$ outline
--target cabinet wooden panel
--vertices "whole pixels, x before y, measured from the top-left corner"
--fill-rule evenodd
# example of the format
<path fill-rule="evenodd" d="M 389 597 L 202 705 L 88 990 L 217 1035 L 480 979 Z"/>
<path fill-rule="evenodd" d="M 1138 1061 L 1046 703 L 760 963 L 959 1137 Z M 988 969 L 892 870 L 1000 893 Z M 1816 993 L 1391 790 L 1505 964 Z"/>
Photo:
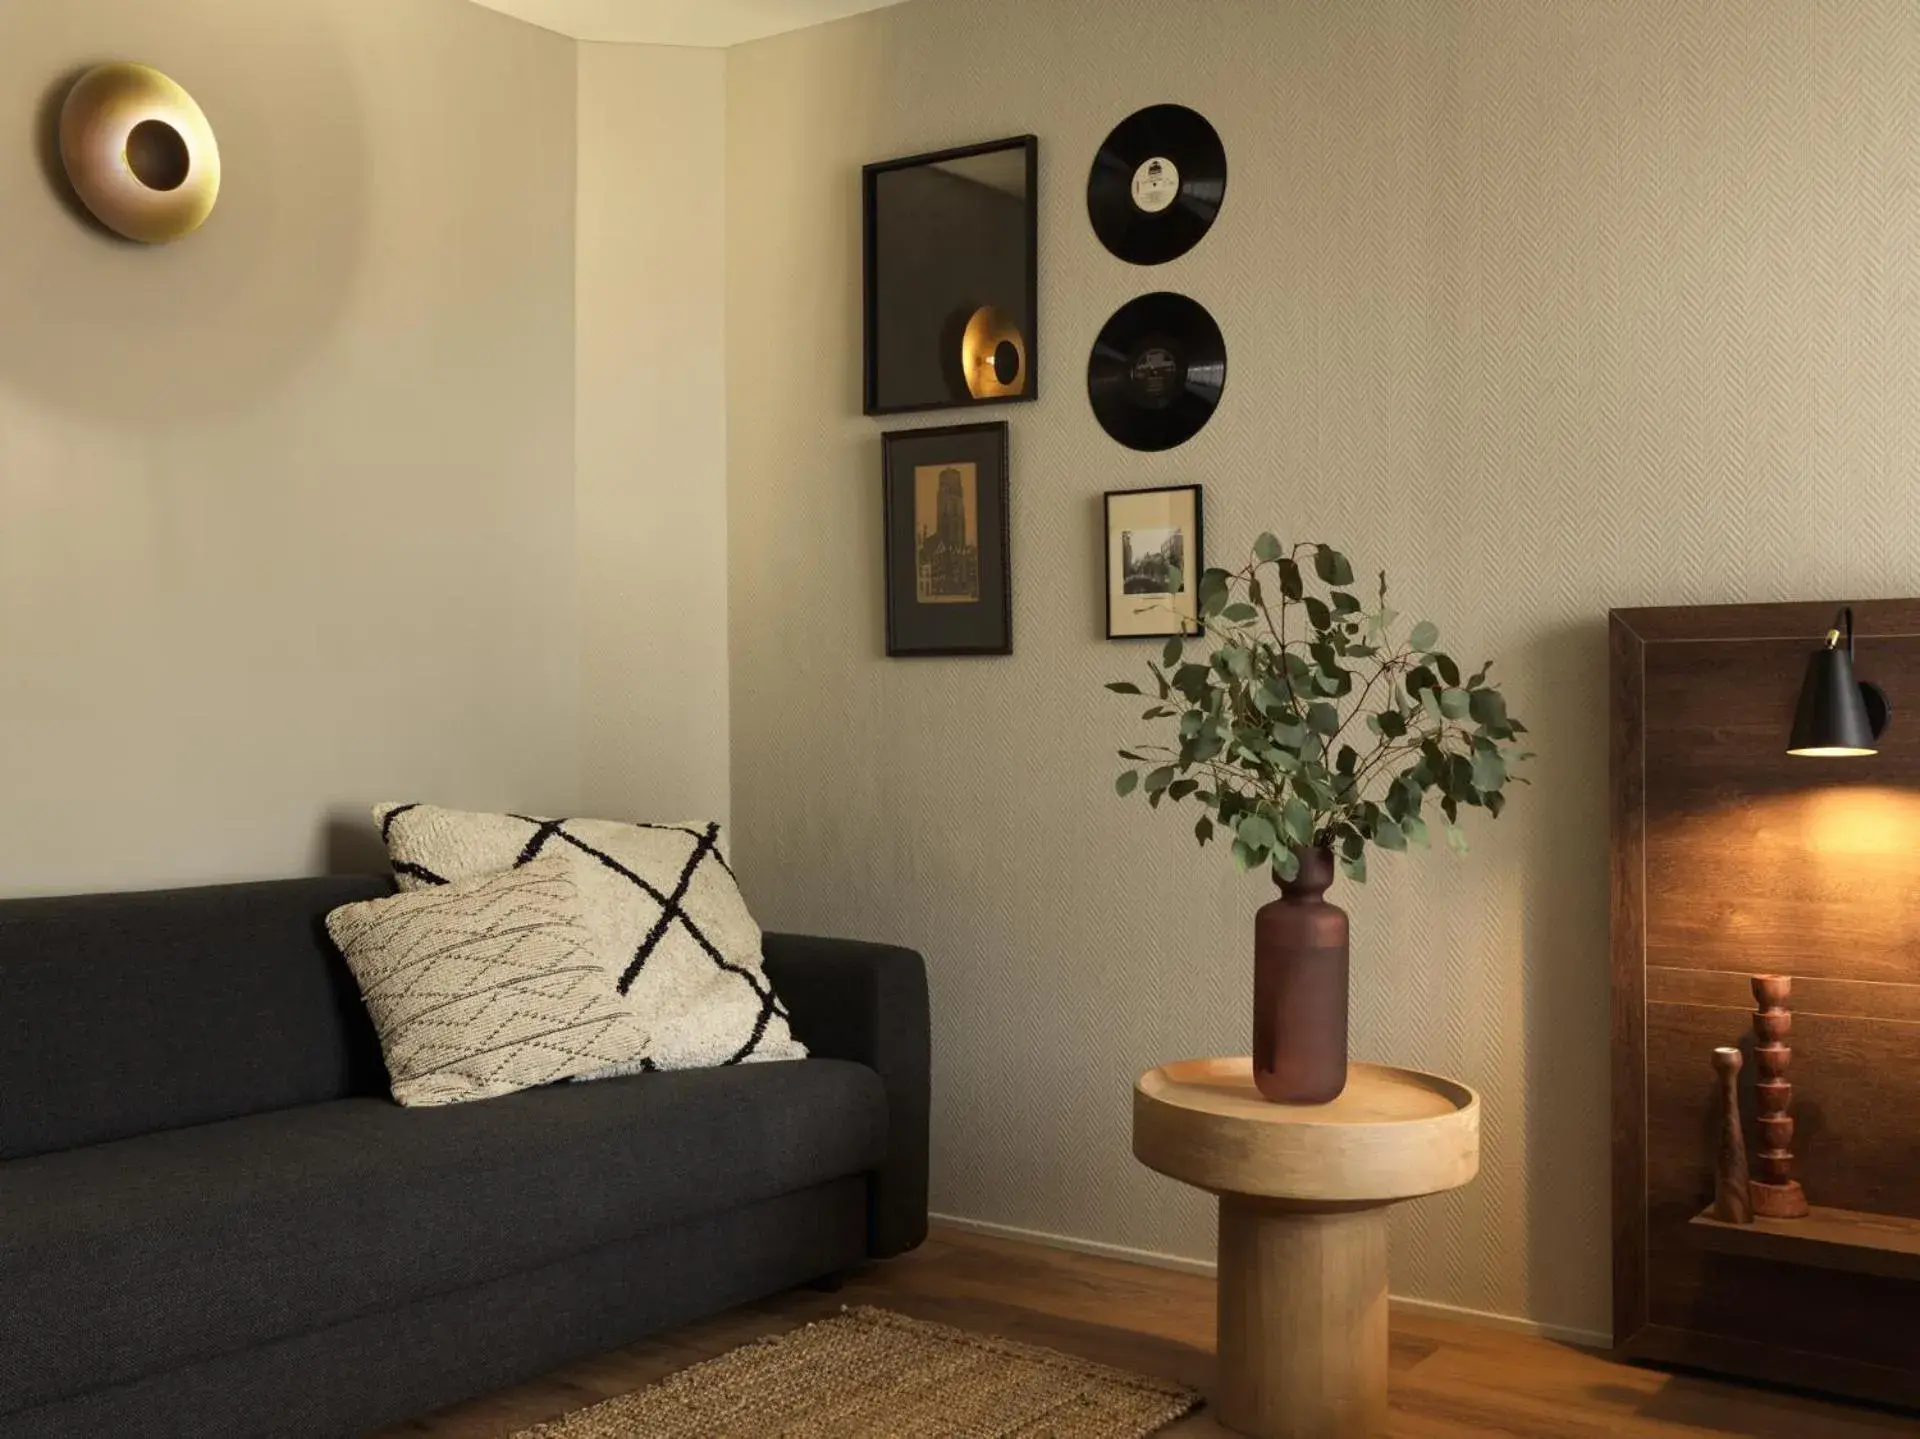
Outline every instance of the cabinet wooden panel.
<path fill-rule="evenodd" d="M 1615 1340 L 1624 1353 L 1802 1382 L 1920 1406 L 1920 1289 L 1907 1254 L 1873 1254 L 1872 1245 L 1909 1246 L 1920 1215 L 1920 600 L 1856 606 L 1858 673 L 1886 688 L 1896 712 L 1878 755 L 1851 761 L 1789 757 L 1784 749 L 1806 661 L 1832 618 L 1835 605 L 1711 606 L 1613 613 L 1611 787 L 1613 935 Z M 1738 1043 L 1752 1056 L 1750 975 L 1765 972 L 1794 975 L 1795 1152 L 1810 1202 L 1835 1213 L 1819 1221 L 1834 1245 L 1711 1232 L 1693 1222 L 1713 1197 L 1714 1046 Z M 1741 1075 L 1750 1150 L 1754 1065 Z"/>
<path fill-rule="evenodd" d="M 1890 728 L 1876 757 L 1842 761 L 1787 756 L 1785 743 L 1808 654 L 1818 634 L 1799 640 L 1672 642 L 1644 646 L 1646 963 L 1662 967 L 1760 972 L 1912 984 L 1920 981 L 1920 729 L 1920 710 Z M 1860 668 L 1894 694 L 1911 695 L 1920 705 L 1920 637 L 1862 641 Z"/>

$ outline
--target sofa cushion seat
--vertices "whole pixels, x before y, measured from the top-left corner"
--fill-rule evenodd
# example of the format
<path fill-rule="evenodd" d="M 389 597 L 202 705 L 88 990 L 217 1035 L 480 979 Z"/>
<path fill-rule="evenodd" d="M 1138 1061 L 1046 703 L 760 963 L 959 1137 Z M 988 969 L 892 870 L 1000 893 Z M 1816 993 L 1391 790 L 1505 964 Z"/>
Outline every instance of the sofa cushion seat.
<path fill-rule="evenodd" d="M 874 1168 L 886 1153 L 887 1105 L 879 1076 L 859 1063 L 820 1059 L 645 1075 L 544 1088 L 481 1103 L 407 1110 L 379 1098 L 346 1099 L 16 1160 L 0 1172 L 0 1414 L 470 1286 L 702 1214 L 726 1210 Z"/>

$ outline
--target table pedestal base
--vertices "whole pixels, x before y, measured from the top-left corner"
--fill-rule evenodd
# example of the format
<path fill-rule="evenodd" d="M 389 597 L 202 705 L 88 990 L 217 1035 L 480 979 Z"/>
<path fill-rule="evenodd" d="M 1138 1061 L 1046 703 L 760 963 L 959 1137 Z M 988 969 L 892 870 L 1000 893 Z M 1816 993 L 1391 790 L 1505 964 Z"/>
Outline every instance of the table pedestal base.
<path fill-rule="evenodd" d="M 1261 1439 L 1368 1439 L 1386 1424 L 1388 1388 L 1387 1206 L 1317 1208 L 1233 1195 L 1220 1196 L 1218 1255 L 1218 1379 L 1213 1402 L 1217 1417 L 1232 1430 Z"/>

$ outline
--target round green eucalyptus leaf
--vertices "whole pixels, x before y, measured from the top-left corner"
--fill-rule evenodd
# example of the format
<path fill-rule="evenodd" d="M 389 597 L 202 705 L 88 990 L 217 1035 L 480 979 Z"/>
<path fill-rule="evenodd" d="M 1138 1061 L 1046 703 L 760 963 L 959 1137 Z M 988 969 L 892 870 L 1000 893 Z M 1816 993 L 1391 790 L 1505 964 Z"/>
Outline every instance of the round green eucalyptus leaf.
<path fill-rule="evenodd" d="M 1354 577 L 1350 563 L 1345 556 L 1324 543 L 1316 547 L 1314 561 L 1316 574 L 1325 583 L 1332 585 L 1350 584 Z"/>
<path fill-rule="evenodd" d="M 1508 778 L 1505 765 L 1498 753 L 1476 749 L 1471 762 L 1471 776 L 1474 787 L 1483 792 L 1498 791 Z"/>

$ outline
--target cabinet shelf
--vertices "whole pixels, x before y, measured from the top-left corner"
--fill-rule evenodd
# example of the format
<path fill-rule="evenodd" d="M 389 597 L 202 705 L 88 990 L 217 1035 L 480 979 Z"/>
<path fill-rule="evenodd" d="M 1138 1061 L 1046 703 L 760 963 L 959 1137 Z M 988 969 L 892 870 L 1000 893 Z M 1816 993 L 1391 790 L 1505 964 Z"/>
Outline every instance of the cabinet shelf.
<path fill-rule="evenodd" d="M 1750 1225 L 1735 1225 L 1718 1220 L 1707 1210 L 1688 1221 L 1700 1244 L 1715 1251 L 1794 1264 L 1920 1281 L 1920 1219 L 1813 1206 L 1805 1218 L 1787 1220 L 1758 1218 Z"/>

